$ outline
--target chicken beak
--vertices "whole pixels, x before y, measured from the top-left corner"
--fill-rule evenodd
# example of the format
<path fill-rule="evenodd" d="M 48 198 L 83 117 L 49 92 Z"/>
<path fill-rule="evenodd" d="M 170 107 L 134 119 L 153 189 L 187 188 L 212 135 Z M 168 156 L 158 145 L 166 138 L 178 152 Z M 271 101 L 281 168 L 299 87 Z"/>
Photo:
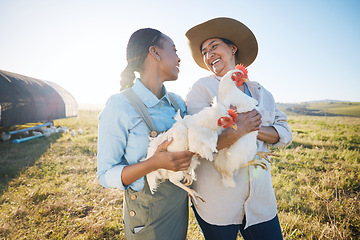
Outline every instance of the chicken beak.
<path fill-rule="evenodd" d="M 237 130 L 237 125 L 235 124 L 230 126 L 235 130 Z"/>

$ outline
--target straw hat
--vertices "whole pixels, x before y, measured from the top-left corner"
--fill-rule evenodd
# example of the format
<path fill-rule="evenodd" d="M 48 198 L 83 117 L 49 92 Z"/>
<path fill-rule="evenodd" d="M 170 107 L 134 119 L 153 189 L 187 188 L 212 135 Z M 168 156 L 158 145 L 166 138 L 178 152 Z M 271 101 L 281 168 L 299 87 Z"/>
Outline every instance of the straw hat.
<path fill-rule="evenodd" d="M 185 35 L 186 35 L 191 52 L 194 59 L 197 64 L 204 69 L 209 70 L 203 61 L 203 57 L 201 51 L 201 47 L 202 43 L 208 39 L 213 38 L 223 38 L 229 40 L 235 44 L 238 50 L 238 57 L 237 62 L 242 64 L 248 66 L 254 61 L 257 55 L 258 51 L 258 47 L 256 39 L 254 35 L 250 29 L 242 23 L 234 19 L 230 18 L 220 17 L 222 18 L 215 18 L 195 26 L 188 30 Z"/>

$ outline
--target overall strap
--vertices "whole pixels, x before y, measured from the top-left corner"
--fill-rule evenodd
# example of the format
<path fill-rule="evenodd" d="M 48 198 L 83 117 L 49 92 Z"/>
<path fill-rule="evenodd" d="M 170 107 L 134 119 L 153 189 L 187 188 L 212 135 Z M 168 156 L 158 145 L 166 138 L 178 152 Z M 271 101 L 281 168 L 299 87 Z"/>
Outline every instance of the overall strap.
<path fill-rule="evenodd" d="M 156 137 L 158 134 L 158 132 L 148 111 L 145 105 L 141 100 L 134 92 L 132 89 L 133 88 L 128 88 L 121 92 L 128 98 L 129 101 L 132 105 L 134 109 L 138 114 L 148 128 L 150 132 L 150 136 L 152 137 Z"/>
<path fill-rule="evenodd" d="M 123 93 L 127 98 L 132 105 L 134 109 L 138 114 L 148 128 L 150 132 L 150 137 L 155 137 L 160 133 L 156 128 L 150 115 L 145 105 L 140 98 L 136 95 L 132 89 L 133 88 L 128 88 L 121 92 Z M 180 110 L 180 114 L 182 118 L 184 117 L 184 113 L 181 109 L 176 101 L 172 95 L 173 94 L 168 94 L 171 105 L 173 106 L 176 111 Z"/>
<path fill-rule="evenodd" d="M 182 118 L 184 117 L 184 113 L 179 106 L 177 102 L 172 95 L 173 94 L 168 93 L 169 98 L 172 106 L 175 108 L 175 109 L 177 113 L 180 109 L 180 114 Z"/>

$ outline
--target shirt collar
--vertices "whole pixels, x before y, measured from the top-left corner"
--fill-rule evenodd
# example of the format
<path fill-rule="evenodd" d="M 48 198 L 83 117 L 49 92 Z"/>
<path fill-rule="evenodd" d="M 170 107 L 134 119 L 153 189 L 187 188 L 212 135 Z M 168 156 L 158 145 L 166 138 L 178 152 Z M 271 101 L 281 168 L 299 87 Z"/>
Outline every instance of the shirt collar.
<path fill-rule="evenodd" d="M 159 99 L 141 82 L 139 78 L 136 78 L 136 79 L 132 88 L 135 93 L 142 101 L 148 108 L 154 107 L 156 105 L 161 101 L 164 99 L 166 99 L 170 104 L 170 101 L 168 97 L 168 93 L 164 85 L 162 85 L 162 90 L 164 93 L 163 97 L 160 99 Z"/>

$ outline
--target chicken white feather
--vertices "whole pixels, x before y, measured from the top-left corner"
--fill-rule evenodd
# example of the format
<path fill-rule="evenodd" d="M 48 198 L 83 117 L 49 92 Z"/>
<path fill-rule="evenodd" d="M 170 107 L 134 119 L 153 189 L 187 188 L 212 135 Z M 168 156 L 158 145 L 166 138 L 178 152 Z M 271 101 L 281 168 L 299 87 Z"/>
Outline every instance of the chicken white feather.
<path fill-rule="evenodd" d="M 217 153 L 217 145 L 218 135 L 221 130 L 228 127 L 235 126 L 235 123 L 229 114 L 227 109 L 222 103 L 218 103 L 214 97 L 213 105 L 211 107 L 207 107 L 198 113 L 191 116 L 186 116 L 185 118 L 186 124 L 188 128 L 188 132 L 189 150 L 210 161 L 213 161 L 213 153 Z M 220 121 L 229 121 L 228 123 Z"/>
<path fill-rule="evenodd" d="M 172 127 L 167 131 L 158 135 L 158 136 L 154 138 L 150 138 L 150 140 L 147 155 L 147 159 L 151 157 L 155 152 L 160 144 L 166 140 L 173 138 L 172 143 L 167 147 L 167 151 L 172 152 L 184 151 L 188 150 L 188 144 L 187 127 L 184 120 L 178 113 L 176 117 L 175 116 L 176 121 Z M 181 181 L 184 177 L 184 171 L 179 171 L 175 172 L 170 170 L 163 169 L 159 169 L 146 175 L 147 181 L 150 189 L 153 194 L 155 192 L 160 182 L 168 179 L 174 184 L 184 189 L 185 186 L 182 186 Z"/>
<path fill-rule="evenodd" d="M 179 114 L 175 117 L 176 123 L 167 131 L 150 140 L 149 146 L 147 154 L 147 159 L 153 155 L 160 144 L 164 141 L 172 137 L 173 139 L 172 143 L 168 146 L 167 151 L 171 152 L 184 151 L 189 150 L 196 154 L 192 158 L 189 168 L 185 171 L 180 171 L 176 172 L 164 169 L 159 169 L 147 174 L 146 177 L 151 192 L 154 193 L 161 182 L 167 179 L 175 185 L 188 192 L 197 206 L 197 197 L 204 201 L 198 193 L 185 185 L 189 185 L 190 185 L 195 178 L 195 169 L 199 163 L 198 156 L 213 160 L 213 153 L 217 151 L 216 148 L 218 134 L 218 130 L 223 127 L 227 127 L 235 125 L 235 123 L 224 106 L 224 105 L 215 103 L 213 106 L 205 108 L 197 114 L 193 115 L 187 115 L 183 120 Z M 181 182 L 185 177 L 185 184 Z"/>
<path fill-rule="evenodd" d="M 220 150 L 214 160 L 214 165 L 221 175 L 222 179 L 223 185 L 227 187 L 235 187 L 235 182 L 233 177 L 240 168 L 246 167 L 251 165 L 260 166 L 264 169 L 267 169 L 266 163 L 261 159 L 254 159 L 257 152 L 257 131 L 253 131 L 240 138 L 228 148 Z M 236 107 L 238 113 L 248 112 L 256 108 L 258 102 L 244 93 L 237 87 L 236 83 L 241 77 L 243 81 L 248 81 L 246 68 L 243 71 L 236 69 L 228 72 L 221 80 L 219 86 L 219 102 L 223 103 L 227 107 L 233 106 Z"/>

